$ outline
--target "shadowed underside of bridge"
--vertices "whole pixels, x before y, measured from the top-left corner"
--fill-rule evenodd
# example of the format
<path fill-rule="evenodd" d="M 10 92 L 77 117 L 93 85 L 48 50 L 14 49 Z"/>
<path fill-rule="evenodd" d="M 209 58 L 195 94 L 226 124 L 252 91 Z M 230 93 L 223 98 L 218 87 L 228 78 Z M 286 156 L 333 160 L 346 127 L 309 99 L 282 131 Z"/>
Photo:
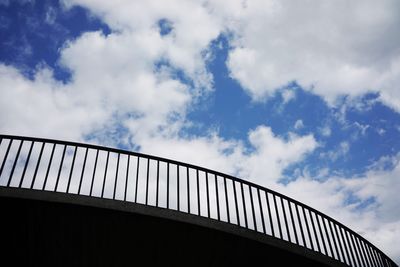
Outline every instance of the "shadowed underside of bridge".
<path fill-rule="evenodd" d="M 185 223 L 182 217 L 174 218 L 174 212 L 165 213 L 160 216 L 151 216 L 157 208 L 131 204 L 132 207 L 99 199 L 89 200 L 85 198 L 56 193 L 28 192 L 18 192 L 2 189 L 0 192 L 1 228 L 3 232 L 1 242 L 6 245 L 2 252 L 2 262 L 8 258 L 14 265 L 33 266 L 130 266 L 134 265 L 149 266 L 252 266 L 256 265 L 271 266 L 330 266 L 331 262 L 325 259 L 311 258 L 291 252 L 286 248 L 278 247 L 255 237 L 230 233 L 229 225 L 222 225 L 222 229 L 218 229 L 218 222 L 203 222 L 197 218 L 188 218 Z"/>

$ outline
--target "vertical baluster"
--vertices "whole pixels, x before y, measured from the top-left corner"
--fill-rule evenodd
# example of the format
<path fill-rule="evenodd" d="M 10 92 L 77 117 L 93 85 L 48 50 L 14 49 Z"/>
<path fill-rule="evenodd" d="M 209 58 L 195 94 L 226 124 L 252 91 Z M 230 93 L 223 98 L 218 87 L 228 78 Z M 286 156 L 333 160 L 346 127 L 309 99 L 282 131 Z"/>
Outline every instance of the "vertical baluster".
<path fill-rule="evenodd" d="M 363 262 L 363 266 L 367 266 L 368 265 L 367 260 L 365 257 L 364 252 L 363 253 L 362 248 L 360 240 L 357 236 L 354 236 L 355 241 L 357 245 L 358 250 L 360 254 L 361 261 Z"/>
<path fill-rule="evenodd" d="M 126 155 L 128 156 L 127 161 L 127 168 L 125 182 L 124 200 L 125 201 L 126 201 L 127 191 L 127 190 L 129 183 L 129 177 L 130 161 L 130 155 Z"/>
<path fill-rule="evenodd" d="M 349 233 L 353 249 L 354 249 L 354 252 L 356 256 L 358 263 L 359 266 L 364 266 L 364 265 L 361 260 L 360 258 L 359 251 L 357 248 L 356 244 L 354 240 L 354 237 L 352 233 Z"/>
<path fill-rule="evenodd" d="M 286 230 L 287 235 L 288 237 L 288 241 L 291 242 L 290 232 L 289 229 L 287 220 L 285 207 L 284 204 L 282 196 L 280 199 L 281 199 L 281 203 L 284 219 Z"/>
<path fill-rule="evenodd" d="M 217 212 L 217 216 L 219 222 L 220 220 L 220 212 L 219 201 L 219 197 L 218 182 L 217 175 L 214 174 L 215 182 L 216 196 Z"/>
<path fill-rule="evenodd" d="M 314 221 L 311 210 L 309 208 L 308 210 L 309 216 L 311 221 L 312 227 L 314 234 L 315 239 L 317 246 L 317 251 L 320 252 L 321 252 L 321 250 L 318 237 L 316 230 Z"/>
<path fill-rule="evenodd" d="M 272 236 L 276 237 L 275 236 L 275 235 L 273 223 L 271 210 L 268 196 L 268 192 L 265 192 L 266 196 L 266 199 L 268 211 L 269 219 L 271 230 Z"/>
<path fill-rule="evenodd" d="M 240 182 L 241 188 L 242 199 L 244 214 L 245 223 L 245 227 L 248 228 L 247 216 L 246 207 L 244 193 L 243 184 L 244 183 Z"/>
<path fill-rule="evenodd" d="M 265 223 L 264 218 L 264 214 L 261 201 L 260 193 L 260 189 L 258 187 L 257 189 L 257 193 L 258 197 L 261 216 L 262 224 L 263 233 L 266 234 Z"/>
<path fill-rule="evenodd" d="M 69 176 L 68 181 L 66 192 L 67 193 L 69 192 L 70 184 L 72 177 L 72 175 L 74 167 L 77 150 L 77 147 L 75 146 L 73 157 L 73 158 L 72 162 Z"/>
<path fill-rule="evenodd" d="M 81 193 L 81 188 L 84 174 L 86 165 L 88 152 L 88 148 L 86 147 L 84 159 L 83 165 L 80 178 L 79 182 L 78 195 L 82 194 Z"/>
<path fill-rule="evenodd" d="M 370 253 L 375 267 L 378 267 L 379 266 L 375 253 L 374 254 L 375 249 L 371 246 L 369 246 Z"/>
<path fill-rule="evenodd" d="M 3 161 L 0 169 L 0 177 L 1 177 L 3 170 L 7 160 L 8 156 L 13 140 L 14 139 L 10 139 Z"/>
<path fill-rule="evenodd" d="M 341 240 L 338 234 L 337 227 L 338 226 L 334 223 L 333 222 L 333 226 L 335 233 L 337 241 L 342 257 L 342 262 L 346 263 L 346 259 L 343 248 Z"/>
<path fill-rule="evenodd" d="M 236 215 L 237 225 L 240 226 L 239 212 L 238 205 L 237 196 L 236 185 L 234 180 L 232 180 L 232 183 L 234 195 L 235 207 Z"/>
<path fill-rule="evenodd" d="M 364 248 L 368 259 L 370 264 L 370 266 L 374 266 L 374 264 L 371 253 L 370 252 L 370 245 L 364 242 Z"/>
<path fill-rule="evenodd" d="M 36 164 L 35 171 L 33 174 L 32 180 L 31 183 L 30 189 L 32 189 L 34 184 L 35 184 L 36 178 L 37 173 L 39 169 L 40 162 L 42 159 L 43 151 L 44 147 L 44 143 L 42 143 L 42 146 L 40 148 L 39 156 L 38 160 Z"/>
<path fill-rule="evenodd" d="M 295 240 L 296 244 L 299 244 L 297 233 L 297 232 L 294 219 L 293 215 L 292 206 L 290 201 L 288 201 L 289 211 L 292 223 L 292 225 L 294 232 Z"/>
<path fill-rule="evenodd" d="M 295 204 L 295 208 L 298 221 L 300 229 L 301 236 L 302 238 L 304 248 L 305 247 L 307 247 L 306 240 L 304 234 L 303 228 L 302 226 L 302 222 L 300 218 L 300 214 L 299 211 L 298 206 L 299 205 Z"/>
<path fill-rule="evenodd" d="M 223 177 L 224 181 L 225 195 L 226 208 L 227 214 L 228 223 L 230 223 L 230 215 L 229 210 L 228 195 L 227 188 L 226 177 Z"/>
<path fill-rule="evenodd" d="M 149 170 L 150 160 L 151 159 L 147 158 L 147 164 L 146 179 L 146 194 L 145 203 L 147 206 L 148 202 L 148 198 L 149 186 Z"/>
<path fill-rule="evenodd" d="M 22 187 L 22 183 L 23 183 L 27 168 L 30 161 L 31 153 L 33 148 L 34 142 L 35 141 L 31 141 L 31 143 L 28 154 L 25 164 L 21 177 L 20 182 L 18 187 L 20 188 Z M 0 143 L 1 145 L 1 141 Z"/>
<path fill-rule="evenodd" d="M 137 160 L 136 176 L 136 179 L 135 184 L 136 182 L 135 189 L 135 203 L 137 203 L 138 186 L 139 174 L 139 170 L 140 158 L 138 155 Z"/>
<path fill-rule="evenodd" d="M 118 186 L 118 175 L 119 169 L 120 157 L 120 153 L 118 153 L 117 162 L 116 171 L 115 175 L 114 184 L 113 199 L 115 199 L 117 184 Z"/>
<path fill-rule="evenodd" d="M 349 238 L 349 232 L 345 229 L 343 229 L 345 237 L 346 237 L 346 239 L 350 253 L 353 264 L 353 266 L 356 266 L 357 262 L 356 263 L 356 258 L 355 258 L 353 250 L 354 250 L 354 247 L 353 249 L 350 241 Z"/>
<path fill-rule="evenodd" d="M 322 243 L 324 248 L 325 255 L 329 256 L 328 255 L 327 247 L 326 246 L 324 237 L 322 232 L 322 228 L 320 223 L 320 219 L 319 219 L 320 217 L 323 221 L 323 219 L 320 215 L 316 213 L 316 216 L 317 224 L 321 238 Z"/>
<path fill-rule="evenodd" d="M 382 266 L 386 267 L 386 263 L 385 265 L 384 260 L 381 253 L 378 251 L 376 251 L 377 257 L 380 264 L 380 266 Z"/>
<path fill-rule="evenodd" d="M 200 192 L 199 177 L 199 171 L 200 170 L 196 169 L 196 175 L 197 191 L 197 199 L 198 213 L 199 217 L 201 215 L 201 211 L 200 198 Z"/>
<path fill-rule="evenodd" d="M 54 190 L 55 192 L 57 191 L 59 182 L 62 169 L 64 161 L 66 149 L 66 145 L 64 145 L 61 161 L 59 168 L 56 182 Z"/>
<path fill-rule="evenodd" d="M 257 229 L 256 216 L 254 206 L 254 204 L 252 192 L 252 187 L 248 185 L 250 196 L 251 204 L 251 208 L 253 220 L 254 228 L 255 231 L 259 231 Z"/>
<path fill-rule="evenodd" d="M 15 158 L 13 164 L 9 177 L 7 185 L 7 187 L 9 187 L 11 183 L 12 177 L 14 173 L 19 157 L 22 146 L 24 141 L 22 140 L 21 140 L 19 145 L 17 153 Z"/>
<path fill-rule="evenodd" d="M 337 257 L 338 260 L 341 261 L 341 256 L 338 249 L 337 244 L 334 233 L 332 229 L 331 223 L 328 219 L 327 222 L 328 220 L 328 226 L 330 230 L 331 235 L 333 244 L 334 246 Z"/>
<path fill-rule="evenodd" d="M 302 211 L 304 219 L 306 226 L 307 231 L 309 240 L 311 247 L 312 250 L 314 250 L 314 246 L 312 241 L 311 234 L 308 222 L 304 208 L 304 206 L 301 206 Z"/>
<path fill-rule="evenodd" d="M 207 205 L 207 210 L 208 218 L 210 218 L 210 209 L 209 194 L 209 189 L 208 174 L 209 173 L 205 172 L 206 184 L 206 189 Z"/>
<path fill-rule="evenodd" d="M 92 194 L 94 183 L 95 175 L 97 170 L 97 166 L 99 151 L 97 148 L 96 153 L 95 161 L 94 165 L 92 178 L 90 187 L 90 191 L 89 195 L 92 196 Z"/>
<path fill-rule="evenodd" d="M 347 264 L 351 266 L 351 261 L 349 251 L 348 245 L 346 244 L 346 240 L 345 240 L 343 235 L 342 228 L 341 226 L 337 226 L 339 229 L 339 231 L 341 238 L 344 248 L 344 250 L 346 253 L 347 260 Z"/>
<path fill-rule="evenodd" d="M 169 209 L 169 162 L 167 162 L 167 209 Z"/>
<path fill-rule="evenodd" d="M 109 160 L 109 156 L 110 152 L 108 151 L 107 150 L 107 155 L 105 168 L 103 182 L 101 197 L 102 198 L 103 198 L 106 184 L 107 173 Z"/>
<path fill-rule="evenodd" d="M 371 264 L 369 260 L 368 256 L 365 249 L 365 242 L 361 239 L 359 239 L 359 241 L 362 253 L 366 263 L 369 266 L 371 266 Z"/>
<path fill-rule="evenodd" d="M 180 208 L 180 179 L 179 170 L 179 166 L 177 163 L 177 209 L 179 212 Z"/>
<path fill-rule="evenodd" d="M 385 266 L 385 265 L 381 256 L 381 253 L 380 252 L 376 250 L 376 252 L 375 250 L 376 256 L 380 266 Z"/>
<path fill-rule="evenodd" d="M 156 173 L 157 178 L 155 179 L 157 179 L 156 186 L 156 205 L 158 208 L 159 204 L 159 179 L 160 181 L 159 176 L 159 160 L 157 160 L 157 175 Z"/>
<path fill-rule="evenodd" d="M 280 238 L 283 239 L 282 230 L 281 228 L 280 217 L 277 205 L 276 199 L 276 195 L 274 193 L 273 195 L 273 199 L 274 203 L 275 211 L 276 214 L 278 227 Z"/>
<path fill-rule="evenodd" d="M 47 183 L 48 178 L 50 169 L 51 167 L 53 158 L 56 145 L 57 144 L 53 143 L 52 149 L 48 165 L 45 176 L 44 182 L 42 188 L 42 190 L 45 190 Z"/>
<path fill-rule="evenodd" d="M 188 213 L 191 213 L 190 208 L 190 184 L 189 173 L 189 169 L 190 168 L 186 167 L 187 175 L 186 174 L 187 182 L 187 201 L 188 209 Z"/>
<path fill-rule="evenodd" d="M 335 258 L 333 251 L 332 245 L 330 239 L 327 229 L 325 221 L 325 218 L 321 216 L 324 229 L 325 230 L 326 238 L 327 239 L 331 254 L 331 257 L 334 258 Z"/>

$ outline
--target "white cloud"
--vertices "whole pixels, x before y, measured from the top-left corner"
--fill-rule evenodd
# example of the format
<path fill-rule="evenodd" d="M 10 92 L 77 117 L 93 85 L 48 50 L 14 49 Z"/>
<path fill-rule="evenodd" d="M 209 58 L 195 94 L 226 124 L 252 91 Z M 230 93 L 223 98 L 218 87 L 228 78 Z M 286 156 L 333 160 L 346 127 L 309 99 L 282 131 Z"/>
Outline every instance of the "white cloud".
<path fill-rule="evenodd" d="M 295 99 L 296 95 L 295 91 L 287 89 L 283 90 L 282 90 L 281 94 L 283 99 L 283 103 L 286 104 L 292 100 Z"/>
<path fill-rule="evenodd" d="M 219 36 L 222 30 L 222 25 L 219 18 L 211 15 L 206 5 L 201 1 L 188 1 L 172 0 L 167 3 L 161 4 L 157 0 L 147 1 L 120 1 L 116 2 L 92 0 L 64 0 L 65 6 L 80 5 L 86 7 L 95 15 L 99 17 L 103 20 L 114 30 L 119 32 L 123 35 L 135 35 L 138 39 L 145 34 L 154 34 L 158 33 L 157 23 L 162 19 L 166 19 L 170 22 L 173 29 L 170 34 L 164 36 L 155 42 L 153 41 L 146 43 L 151 47 L 162 49 L 160 57 L 168 61 L 176 68 L 183 69 L 198 86 L 211 87 L 212 78 L 205 68 L 204 58 L 202 54 L 207 48 L 210 42 Z M 135 50 L 135 47 L 127 45 L 127 49 Z"/>
<path fill-rule="evenodd" d="M 382 128 L 378 128 L 380 129 L 377 129 L 377 133 L 382 136 L 386 133 L 386 130 Z"/>
<path fill-rule="evenodd" d="M 346 156 L 348 154 L 350 147 L 350 146 L 349 142 L 344 141 L 342 142 L 341 142 L 337 148 L 333 150 L 325 152 L 323 152 L 319 155 L 323 158 L 327 158 L 331 160 L 332 161 L 336 161 L 338 158 Z"/>
<path fill-rule="evenodd" d="M 400 112 L 400 94 L 398 89 L 400 69 L 399 35 L 396 31 L 400 25 L 399 2 L 394 0 L 376 1 L 354 1 L 350 3 L 344 0 L 331 2 L 321 1 L 306 2 L 302 1 L 249 1 L 229 17 L 237 23 L 229 25 L 234 34 L 234 48 L 230 51 L 227 63 L 233 78 L 237 79 L 254 100 L 262 100 L 290 82 L 296 81 L 305 88 L 321 96 L 331 104 L 340 95 L 358 96 L 369 92 L 379 92 L 381 101 Z"/>
<path fill-rule="evenodd" d="M 298 136 L 290 133 L 288 141 L 275 135 L 269 127 L 265 126 L 260 126 L 248 132 L 248 138 L 253 150 L 248 152 L 240 141 L 234 140 L 226 140 L 215 134 L 205 137 L 191 138 L 156 136 L 152 138 L 146 137 L 140 138 L 140 143 L 144 151 L 166 157 L 188 162 L 224 172 L 232 174 L 236 174 L 245 179 L 250 179 L 264 185 L 275 185 L 278 180 L 282 177 L 283 170 L 292 164 L 302 161 L 307 154 L 312 152 L 319 145 L 312 135 Z"/>
<path fill-rule="evenodd" d="M 275 136 L 269 127 L 260 126 L 249 133 L 249 140 L 251 144 L 255 149 L 254 153 L 249 154 L 247 158 L 242 159 L 239 166 L 241 166 L 240 176 L 246 178 L 248 177 L 260 184 L 267 186 L 273 186 L 282 176 L 282 171 L 293 163 L 302 161 L 306 155 L 314 150 L 319 145 L 312 135 L 298 136 L 290 133 L 288 141 L 276 136 Z"/>
<path fill-rule="evenodd" d="M 329 137 L 330 136 L 332 132 L 330 127 L 327 125 L 325 126 L 324 127 L 320 129 L 321 134 L 326 137 Z"/>
<path fill-rule="evenodd" d="M 300 119 L 296 121 L 294 127 L 296 130 L 300 129 L 304 127 L 304 124 L 302 120 Z"/>

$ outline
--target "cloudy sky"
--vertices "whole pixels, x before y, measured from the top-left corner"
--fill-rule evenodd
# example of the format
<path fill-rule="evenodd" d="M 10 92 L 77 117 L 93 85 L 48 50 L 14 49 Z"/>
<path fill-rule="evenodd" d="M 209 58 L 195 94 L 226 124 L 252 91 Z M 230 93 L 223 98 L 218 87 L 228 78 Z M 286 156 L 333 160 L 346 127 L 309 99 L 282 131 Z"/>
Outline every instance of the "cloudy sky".
<path fill-rule="evenodd" d="M 287 0 L 139 1 L 64 0 L 58 1 L 0 0 L 0 133 L 45 137 L 102 144 L 180 160 L 222 171 L 266 186 L 295 198 L 332 216 L 357 231 L 400 263 L 400 102 L 400 0 L 314 0 L 292 1 Z"/>

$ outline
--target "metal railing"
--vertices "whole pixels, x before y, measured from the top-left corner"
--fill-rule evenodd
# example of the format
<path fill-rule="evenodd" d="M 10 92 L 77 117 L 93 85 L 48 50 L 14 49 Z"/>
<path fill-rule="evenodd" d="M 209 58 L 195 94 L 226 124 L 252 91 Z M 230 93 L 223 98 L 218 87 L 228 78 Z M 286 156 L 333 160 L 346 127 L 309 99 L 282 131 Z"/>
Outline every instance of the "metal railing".
<path fill-rule="evenodd" d="M 184 212 L 236 225 L 304 247 L 332 258 L 350 266 L 397 266 L 389 257 L 361 236 L 334 219 L 306 205 L 286 196 L 255 184 L 226 174 L 185 163 L 154 156 L 94 145 L 38 138 L 4 135 L 0 135 L 0 186 L 24 188 L 69 193 L 131 202 Z"/>

